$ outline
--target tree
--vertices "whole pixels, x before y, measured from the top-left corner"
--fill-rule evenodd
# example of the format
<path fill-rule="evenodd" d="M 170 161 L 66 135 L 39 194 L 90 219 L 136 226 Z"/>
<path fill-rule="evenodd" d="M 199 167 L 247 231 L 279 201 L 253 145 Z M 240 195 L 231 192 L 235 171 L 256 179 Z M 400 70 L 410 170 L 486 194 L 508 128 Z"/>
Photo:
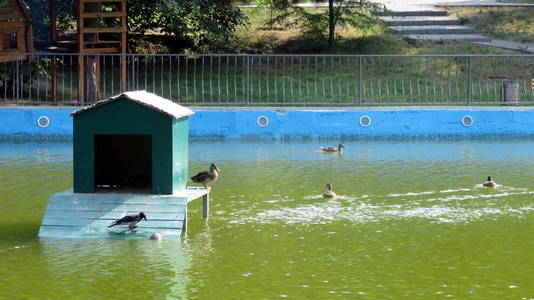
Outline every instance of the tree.
<path fill-rule="evenodd" d="M 278 15 L 283 15 L 290 7 L 290 0 L 258 0 L 257 2 L 259 7 L 264 8 L 266 8 L 269 12 L 269 21 L 267 21 L 266 25 L 268 25 L 272 30 L 275 23 L 276 25 L 276 22 L 275 15 L 280 16 Z"/>
<path fill-rule="evenodd" d="M 225 42 L 233 33 L 237 26 L 247 23 L 246 16 L 242 13 L 240 9 L 231 5 L 231 1 L 203 0 L 154 0 L 150 1 L 142 0 L 129 0 L 129 29 L 138 32 L 143 32 L 148 29 L 161 28 L 164 33 L 186 41 L 190 42 L 194 47 L 207 50 L 211 46 L 218 43 Z"/>
<path fill-rule="evenodd" d="M 293 5 L 287 13 L 281 14 L 276 18 L 275 22 L 286 22 L 293 17 L 289 24 L 303 28 L 304 33 L 316 38 L 323 38 L 325 33 L 328 32 L 328 44 L 329 48 L 334 47 L 336 28 L 339 26 L 346 26 L 350 25 L 357 28 L 368 29 L 377 22 L 377 15 L 385 12 L 384 5 L 366 0 L 328 0 L 328 8 L 326 11 L 320 10 L 311 10 Z M 322 3 L 320 0 L 315 0 L 315 2 Z"/>
<path fill-rule="evenodd" d="M 213 44 L 224 42 L 230 37 L 238 26 L 247 23 L 246 16 L 233 4 L 232 0 L 128 0 L 128 32 L 144 33 L 147 29 L 161 29 L 165 33 L 178 39 L 186 41 L 195 47 L 201 47 L 208 48 Z M 43 41 L 49 41 L 50 27 L 48 0 L 26 0 L 29 6 L 37 39 Z M 76 23 L 76 18 L 74 6 L 75 0 L 57 0 L 57 23 L 59 31 L 73 31 Z M 113 6 L 112 2 L 104 5 L 103 10 L 108 6 Z"/>

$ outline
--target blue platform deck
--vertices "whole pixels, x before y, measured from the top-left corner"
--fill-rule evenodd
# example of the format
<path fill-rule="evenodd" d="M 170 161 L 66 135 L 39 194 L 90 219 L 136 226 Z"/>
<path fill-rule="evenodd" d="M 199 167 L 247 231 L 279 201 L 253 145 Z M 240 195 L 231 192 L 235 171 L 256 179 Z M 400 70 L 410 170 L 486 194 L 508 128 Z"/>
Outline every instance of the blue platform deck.
<path fill-rule="evenodd" d="M 181 193 L 170 195 L 136 194 L 106 193 L 74 193 L 71 189 L 51 196 L 39 231 L 39 237 L 54 237 L 69 238 L 93 236 L 98 237 L 146 237 L 158 232 L 165 237 L 178 238 L 187 227 L 187 203 L 200 197 L 207 195 L 210 191 L 197 187 L 189 187 Z M 107 228 L 110 224 L 124 216 L 139 212 L 144 212 L 148 220 L 139 222 L 135 232 L 130 231 L 126 225 Z"/>

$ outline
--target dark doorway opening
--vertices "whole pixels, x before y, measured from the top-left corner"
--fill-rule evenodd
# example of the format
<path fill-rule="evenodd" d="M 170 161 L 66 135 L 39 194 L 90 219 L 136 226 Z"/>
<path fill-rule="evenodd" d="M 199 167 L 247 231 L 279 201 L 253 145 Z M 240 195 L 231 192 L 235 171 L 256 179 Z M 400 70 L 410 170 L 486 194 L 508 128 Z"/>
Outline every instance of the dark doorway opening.
<path fill-rule="evenodd" d="M 148 193 L 152 191 L 152 135 L 94 135 L 94 160 L 95 188 L 96 192 L 112 191 L 127 192 Z"/>

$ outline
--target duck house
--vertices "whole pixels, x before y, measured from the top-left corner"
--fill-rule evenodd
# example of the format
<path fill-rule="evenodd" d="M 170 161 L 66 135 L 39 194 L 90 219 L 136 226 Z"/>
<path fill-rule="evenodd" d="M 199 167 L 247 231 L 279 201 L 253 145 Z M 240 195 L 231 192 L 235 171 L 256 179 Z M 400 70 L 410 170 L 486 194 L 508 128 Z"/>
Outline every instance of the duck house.
<path fill-rule="evenodd" d="M 74 193 L 88 193 L 112 191 L 135 192 L 158 194 L 173 194 L 184 190 L 188 177 L 188 116 L 193 114 L 192 111 L 171 101 L 143 91 L 125 93 L 102 101 L 73 113 L 74 123 Z"/>
<path fill-rule="evenodd" d="M 73 141 L 73 189 L 53 195 L 50 200 L 38 235 L 54 237 L 119 234 L 149 235 L 155 233 L 166 235 L 179 236 L 187 225 L 187 203 L 204 195 L 205 212 L 208 205 L 208 190 L 201 188 L 187 188 L 188 172 L 188 116 L 193 115 L 192 111 L 171 101 L 144 91 L 125 92 L 72 113 L 74 134 Z M 125 216 L 143 211 L 147 220 L 139 223 L 135 232 L 126 226 L 107 227 L 113 222 Z"/>

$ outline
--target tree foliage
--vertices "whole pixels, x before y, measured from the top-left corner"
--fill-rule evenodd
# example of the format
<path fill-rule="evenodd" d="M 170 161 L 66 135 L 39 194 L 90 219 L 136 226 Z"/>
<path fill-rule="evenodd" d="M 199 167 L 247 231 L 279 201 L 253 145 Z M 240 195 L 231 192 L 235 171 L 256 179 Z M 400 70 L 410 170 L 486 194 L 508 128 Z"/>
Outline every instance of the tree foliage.
<path fill-rule="evenodd" d="M 365 30 L 377 23 L 377 15 L 384 13 L 385 9 L 383 5 L 369 0 L 328 0 L 328 9 L 324 10 L 313 9 L 309 9 L 293 5 L 278 11 L 278 15 L 274 18 L 273 22 L 290 25 L 301 29 L 305 35 L 311 38 L 318 39 L 323 39 L 328 38 L 328 43 L 331 48 L 334 45 L 336 28 L 340 26 L 344 27 L 351 26 Z M 318 3 L 324 3 L 324 1 L 314 0 Z"/>
<path fill-rule="evenodd" d="M 247 23 L 246 16 L 236 7 L 231 6 L 228 1 L 204 0 L 154 0 L 150 1 L 142 0 L 129 0 L 129 19 L 128 23 L 130 31 L 142 33 L 149 29 L 161 29 L 165 34 L 173 36 L 180 40 L 184 40 L 197 49 L 208 51 L 212 47 L 226 41 L 234 32 L 237 26 Z"/>
<path fill-rule="evenodd" d="M 150 29 L 159 29 L 166 34 L 183 41 L 197 49 L 207 50 L 214 45 L 225 42 L 234 32 L 236 27 L 247 22 L 246 16 L 236 7 L 231 4 L 231 0 L 128 0 L 128 28 L 130 32 L 143 33 Z M 37 40 L 48 42 L 50 28 L 48 0 L 26 0 L 31 12 Z M 58 0 L 57 21 L 59 29 L 73 29 L 76 23 L 75 0 Z"/>

